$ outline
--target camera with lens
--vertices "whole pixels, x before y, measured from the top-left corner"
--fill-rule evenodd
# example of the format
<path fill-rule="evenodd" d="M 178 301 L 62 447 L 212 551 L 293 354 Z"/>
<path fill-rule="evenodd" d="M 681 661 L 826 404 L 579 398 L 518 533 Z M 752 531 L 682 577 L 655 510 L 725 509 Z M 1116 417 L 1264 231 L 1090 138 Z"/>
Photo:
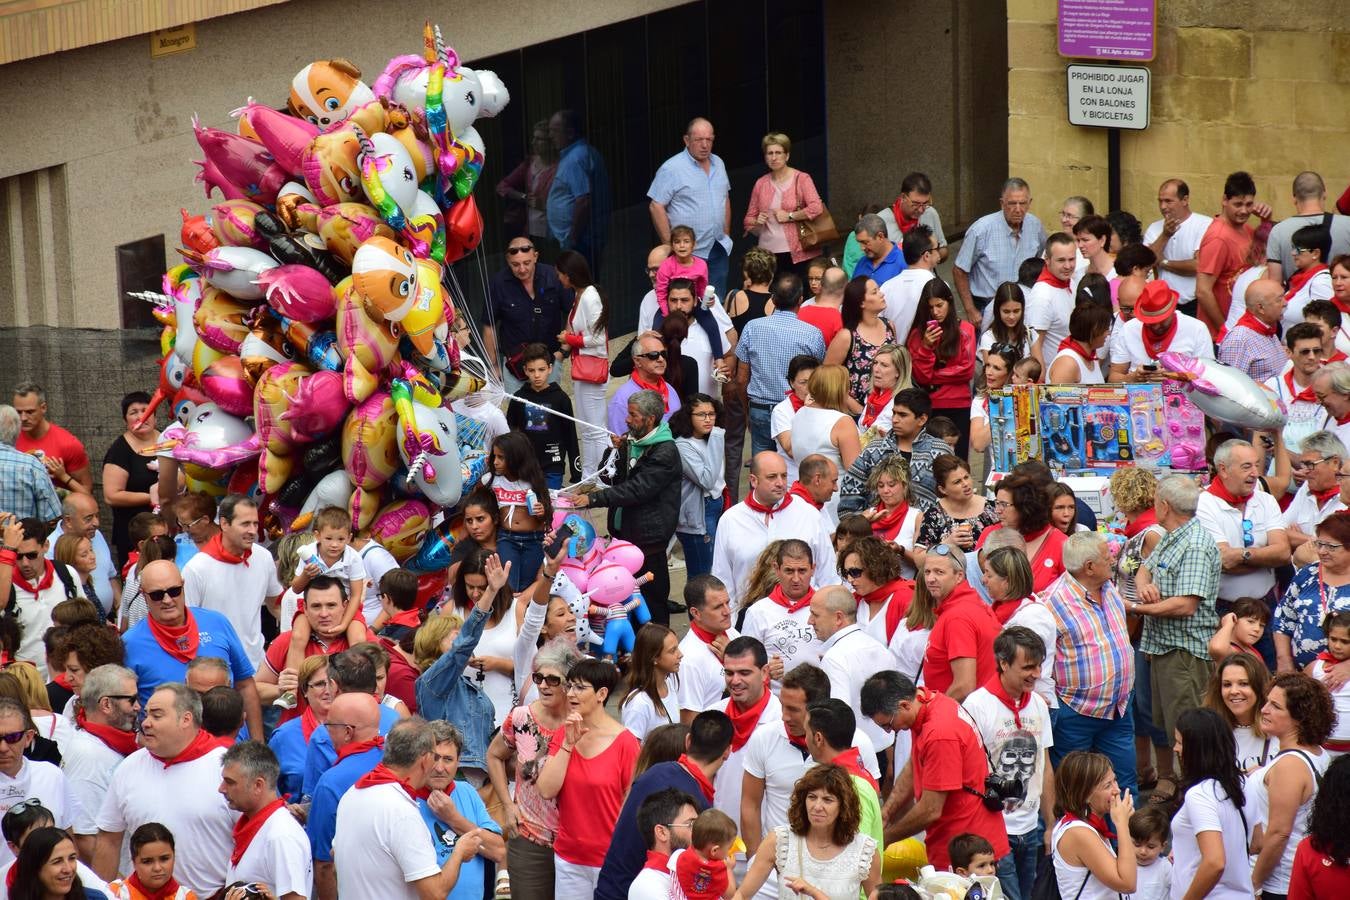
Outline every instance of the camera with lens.
<path fill-rule="evenodd" d="M 979 797 L 986 808 L 991 811 L 1002 812 L 1014 808 L 1026 799 L 1026 785 L 1022 779 L 992 773 L 986 776 L 983 793 L 967 788 L 971 793 Z"/>

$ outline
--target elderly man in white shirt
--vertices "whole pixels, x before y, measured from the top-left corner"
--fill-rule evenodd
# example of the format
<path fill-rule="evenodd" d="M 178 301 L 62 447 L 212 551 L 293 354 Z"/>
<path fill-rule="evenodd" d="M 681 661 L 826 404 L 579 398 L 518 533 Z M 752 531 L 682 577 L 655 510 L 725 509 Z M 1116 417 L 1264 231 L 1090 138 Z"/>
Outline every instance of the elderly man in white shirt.
<path fill-rule="evenodd" d="M 848 703 L 851 708 L 860 710 L 860 694 L 863 683 L 876 672 L 896 669 L 898 664 L 891 650 L 857 624 L 857 600 L 849 589 L 838 584 L 818 589 L 811 601 L 809 622 L 823 644 L 819 666 L 830 679 L 830 696 Z M 876 748 L 884 748 L 894 742 L 894 738 L 866 717 L 860 717 L 860 728 Z"/>
<path fill-rule="evenodd" d="M 1293 465 L 1305 472 L 1305 479 L 1281 517 L 1296 564 L 1303 564 L 1317 559 L 1312 544 L 1317 525 L 1329 516 L 1347 507 L 1342 500 L 1339 473 L 1347 458 L 1346 445 L 1330 431 L 1315 431 L 1303 439 L 1293 459 Z"/>

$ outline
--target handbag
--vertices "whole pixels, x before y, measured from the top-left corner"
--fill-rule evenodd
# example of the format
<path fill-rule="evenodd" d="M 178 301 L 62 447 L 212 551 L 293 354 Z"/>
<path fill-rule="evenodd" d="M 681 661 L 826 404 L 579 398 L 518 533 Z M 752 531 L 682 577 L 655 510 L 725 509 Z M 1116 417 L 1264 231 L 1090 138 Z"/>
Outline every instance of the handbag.
<path fill-rule="evenodd" d="M 812 249 L 838 240 L 840 236 L 839 230 L 828 209 L 824 205 L 822 200 L 822 211 L 816 217 L 797 223 L 799 241 L 802 249 Z M 798 210 L 805 209 L 805 204 L 799 187 L 801 174 L 797 172 L 797 192 L 799 203 Z"/>
<path fill-rule="evenodd" d="M 600 357 L 584 355 L 579 351 L 574 351 L 571 357 L 571 376 L 574 381 L 597 384 L 603 384 L 608 381 L 609 373 L 609 362 L 607 357 Z"/>

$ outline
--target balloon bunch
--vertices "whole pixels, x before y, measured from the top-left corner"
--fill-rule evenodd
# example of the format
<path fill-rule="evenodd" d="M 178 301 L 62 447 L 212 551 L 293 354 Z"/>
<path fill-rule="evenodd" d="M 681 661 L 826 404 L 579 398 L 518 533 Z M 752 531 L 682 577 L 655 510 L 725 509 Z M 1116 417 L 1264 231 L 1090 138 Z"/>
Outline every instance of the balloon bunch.
<path fill-rule="evenodd" d="M 428 23 L 423 54 L 392 59 L 371 89 L 353 63 L 337 58 L 312 62 L 294 76 L 283 110 L 250 100 L 235 112 L 237 132 L 206 127 L 194 118 L 194 132 L 204 154 L 196 180 L 224 198 L 203 216 L 182 211 L 182 263 L 163 275 L 162 294 L 140 295 L 157 303 L 156 318 L 164 324 L 159 382 L 150 412 L 167 399 L 176 420 L 153 450 L 181 461 L 192 490 L 218 494 L 244 487 L 259 495 L 271 533 L 304 526 L 313 510 L 333 504 L 350 510 L 356 529 L 368 529 L 401 563 L 417 559 L 427 573 L 453 541 L 453 527 L 432 531 L 433 517 L 459 503 L 462 486 L 482 473 L 482 446 L 464 445 L 449 402 L 483 386 L 487 367 L 451 336 L 458 314 L 445 267 L 478 247 L 483 223 L 472 193 L 483 167 L 485 147 L 472 122 L 503 110 L 510 97 L 495 73 L 467 68 Z"/>
<path fill-rule="evenodd" d="M 597 542 L 594 527 L 581 515 L 560 510 L 555 515 L 554 526 L 565 525 L 572 529 L 574 536 L 569 542 L 567 558 L 562 562 L 551 593 L 564 599 L 576 617 L 578 641 L 600 646 L 600 657 L 614 660 L 619 652 L 631 653 L 635 640 L 635 631 L 651 619 L 639 589 L 652 575 L 638 576 L 645 560 L 642 551 L 627 541 L 612 539 L 603 544 Z"/>

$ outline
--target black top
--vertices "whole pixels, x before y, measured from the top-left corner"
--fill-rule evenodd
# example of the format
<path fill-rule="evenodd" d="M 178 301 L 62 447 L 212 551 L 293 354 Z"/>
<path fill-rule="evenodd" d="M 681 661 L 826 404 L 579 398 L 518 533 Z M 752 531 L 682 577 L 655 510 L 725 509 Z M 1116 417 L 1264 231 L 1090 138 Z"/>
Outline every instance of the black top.
<path fill-rule="evenodd" d="M 512 429 L 522 431 L 532 444 L 541 467 L 545 472 L 562 473 L 569 458 L 579 470 L 579 457 L 575 423 L 566 418 L 551 414 L 544 409 L 518 402 L 512 402 L 507 404 L 506 419 Z M 574 415 L 570 397 L 556 384 L 548 383 L 543 391 L 536 392 L 526 383 L 515 395 L 568 416 Z"/>
<path fill-rule="evenodd" d="M 553 266 L 537 263 L 532 286 L 535 296 L 531 298 L 509 267 L 494 274 L 489 283 L 489 295 L 493 319 L 489 323 L 494 327 L 499 354 L 508 358 L 527 343 L 540 342 L 556 353 L 560 348 L 557 336 L 563 329 L 564 319 L 573 301 L 573 291 L 564 289 Z"/>
<path fill-rule="evenodd" d="M 119 435 L 105 454 L 103 463 L 119 466 L 129 474 L 125 490 L 134 493 L 148 493 L 158 479 L 157 469 L 152 468 L 156 458 L 139 455 L 131 448 L 124 435 Z M 152 505 L 147 503 L 142 506 L 132 507 L 117 506 L 111 508 L 113 518 L 112 533 L 118 564 L 121 565 L 132 550 L 128 529 L 130 520 L 140 512 L 152 511 Z"/>

